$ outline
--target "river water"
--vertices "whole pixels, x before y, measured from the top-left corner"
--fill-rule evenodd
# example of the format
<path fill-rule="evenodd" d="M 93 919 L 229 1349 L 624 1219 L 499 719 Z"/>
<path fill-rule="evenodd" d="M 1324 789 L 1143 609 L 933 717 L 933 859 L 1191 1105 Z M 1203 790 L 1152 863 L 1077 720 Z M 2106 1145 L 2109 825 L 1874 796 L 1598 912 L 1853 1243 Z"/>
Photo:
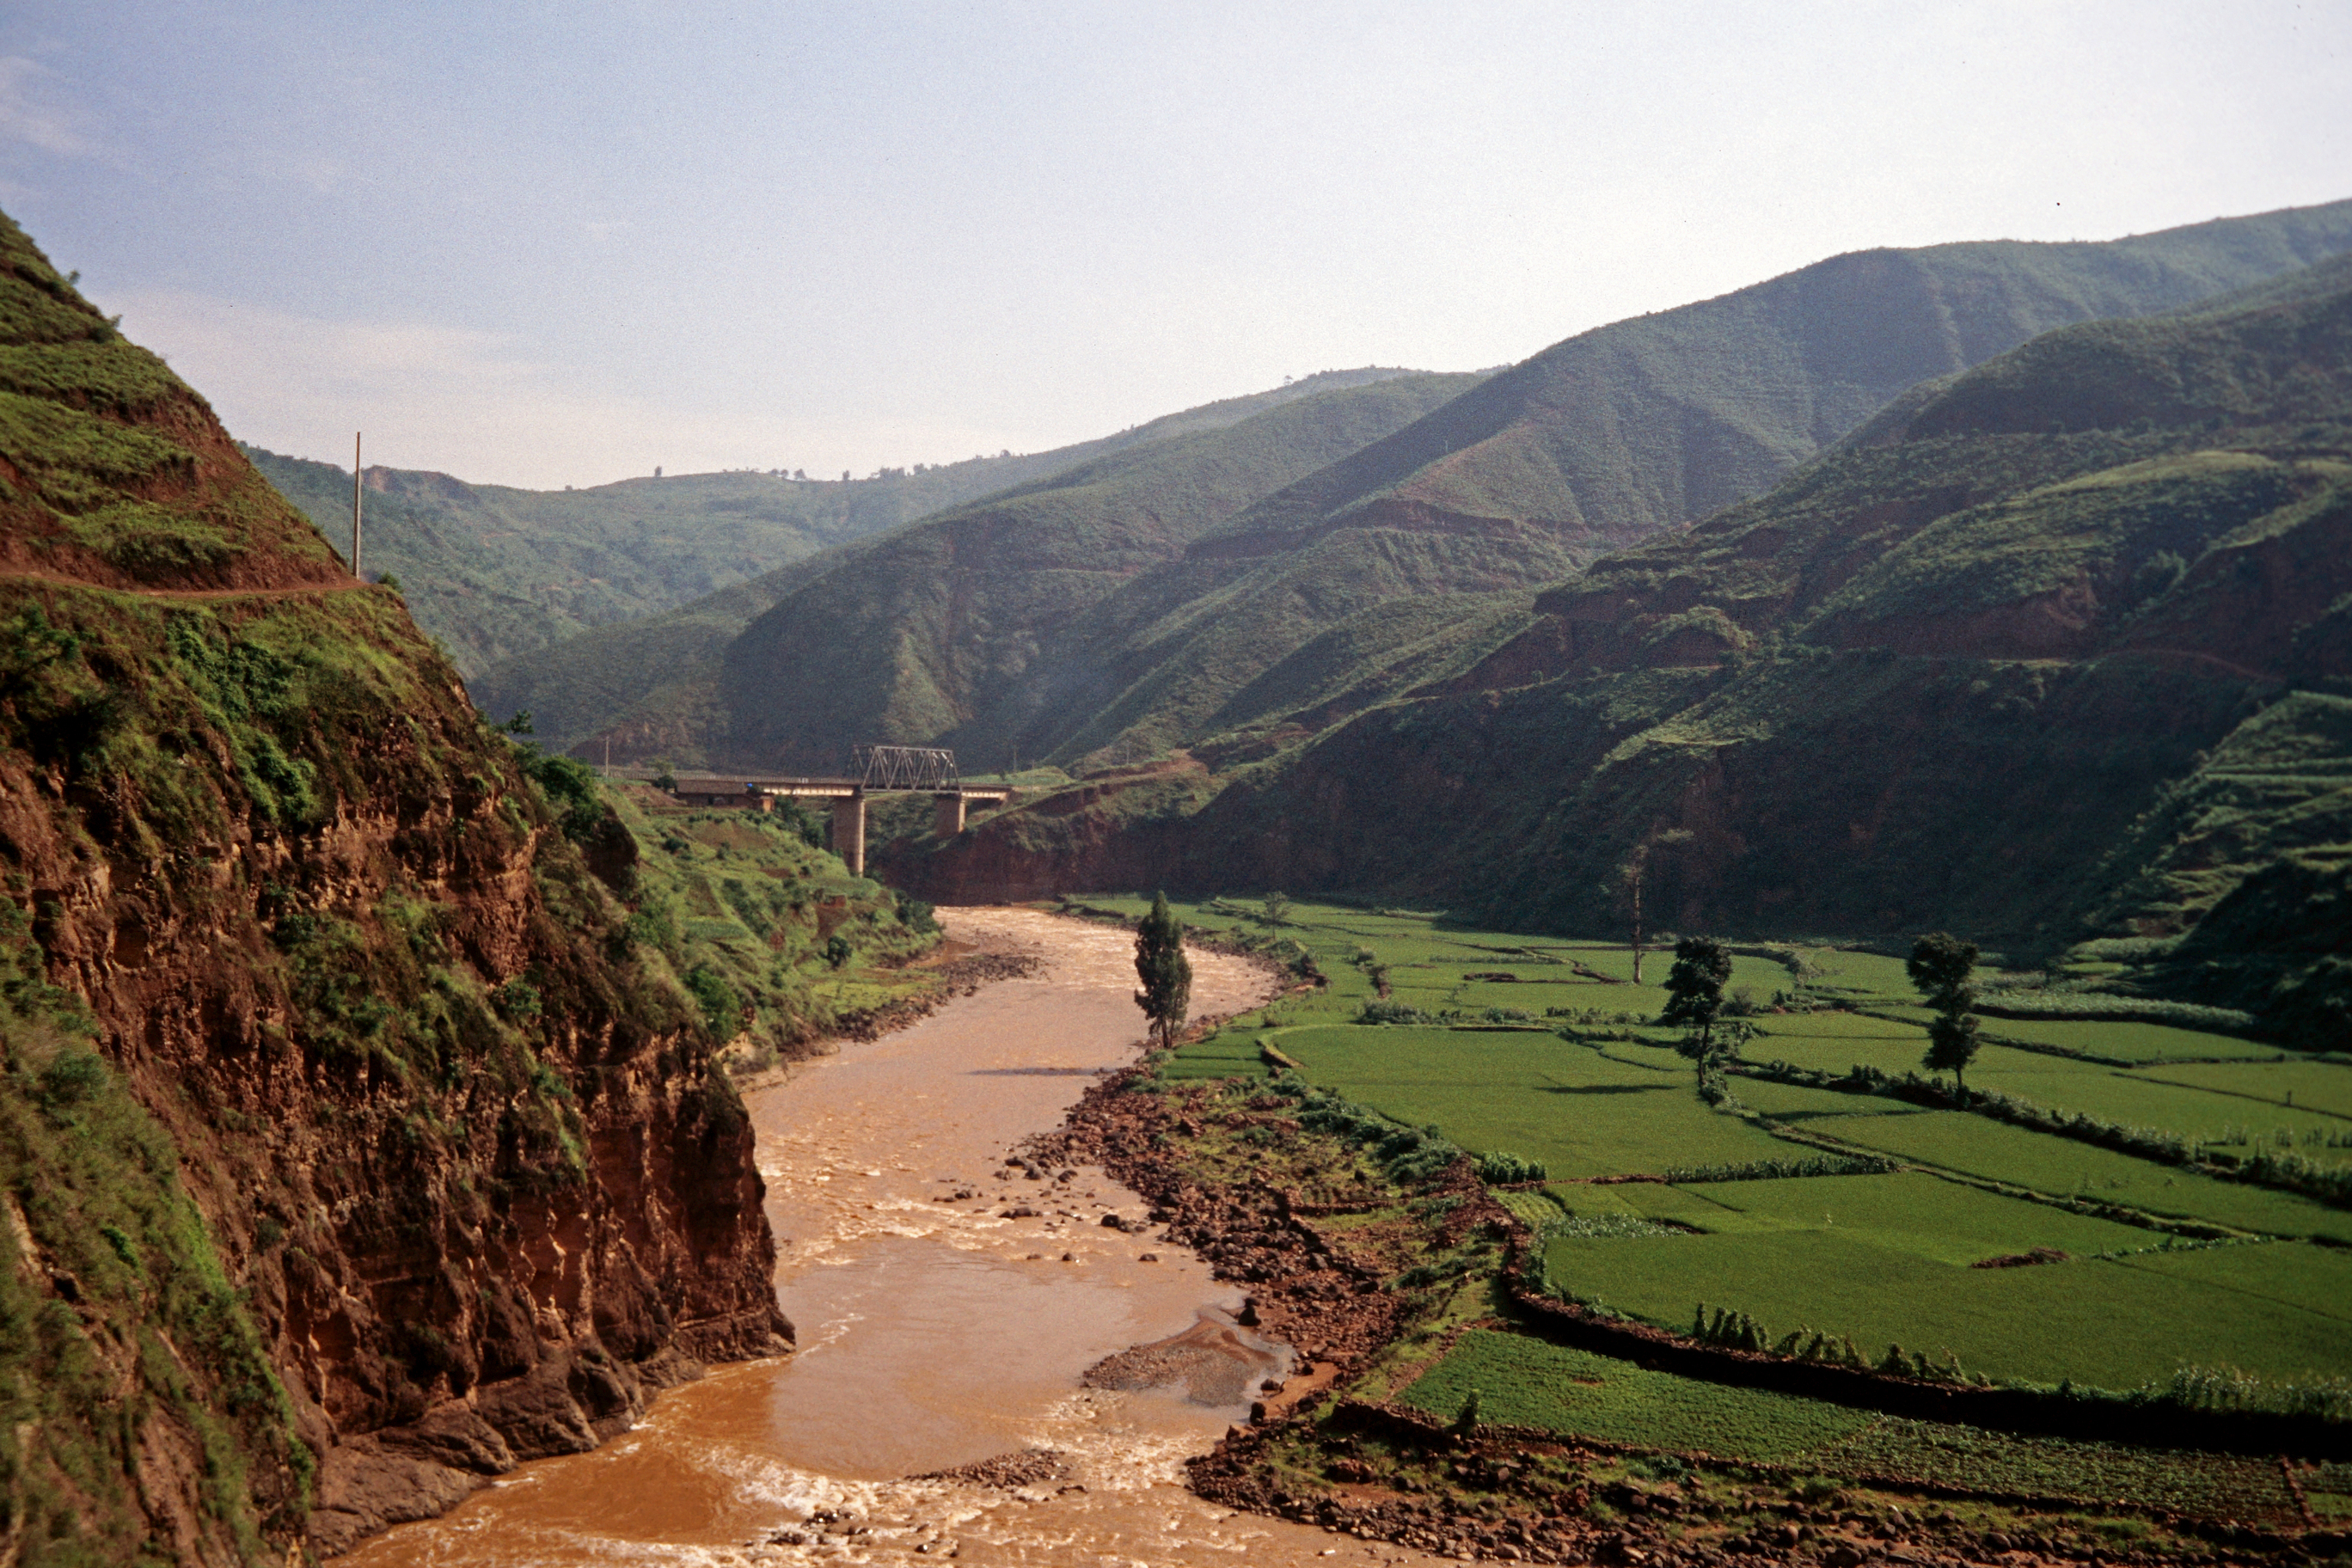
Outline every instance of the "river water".
<path fill-rule="evenodd" d="M 845 1563 L 1079 1565 L 1419 1563 L 1420 1554 L 1211 1506 L 1182 1489 L 1182 1459 L 1207 1450 L 1245 1405 L 1203 1406 L 1176 1389 L 1115 1393 L 1080 1388 L 1079 1373 L 1110 1353 L 1219 1322 L 1242 1299 L 1182 1248 L 1101 1225 L 1107 1212 L 1139 1222 L 1147 1205 L 1095 1170 L 1061 1181 L 1030 1181 L 1003 1157 L 1025 1135 L 1053 1129 L 1098 1070 L 1132 1059 L 1141 1037 L 1129 934 L 1030 910 L 940 910 L 951 941 L 1040 955 L 1035 975 L 990 985 L 879 1041 L 854 1044 L 748 1096 L 778 1249 L 777 1295 L 799 1333 L 792 1357 L 729 1366 L 662 1395 L 644 1422 L 593 1453 L 527 1464 L 438 1520 L 395 1528 L 341 1560 L 354 1568 L 516 1568 L 554 1565 Z M 1195 1016 L 1244 1010 L 1269 994 L 1263 972 L 1236 959 L 1193 952 Z M 1025 1450 L 1055 1450 L 1062 1471 L 1014 1488 L 906 1479 Z"/>

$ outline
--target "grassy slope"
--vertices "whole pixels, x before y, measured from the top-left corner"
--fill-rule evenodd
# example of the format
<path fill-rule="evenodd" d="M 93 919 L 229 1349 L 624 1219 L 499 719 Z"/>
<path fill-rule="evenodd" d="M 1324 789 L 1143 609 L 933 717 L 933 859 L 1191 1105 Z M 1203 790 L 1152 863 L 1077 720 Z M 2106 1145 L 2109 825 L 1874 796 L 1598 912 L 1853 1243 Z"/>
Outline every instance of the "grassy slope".
<path fill-rule="evenodd" d="M 851 481 L 793 481 L 753 470 L 677 476 L 552 492 L 467 483 L 441 473 L 372 468 L 365 506 L 365 564 L 398 576 L 423 626 L 443 643 L 468 679 L 593 629 L 686 609 L 688 625 L 718 619 L 730 636 L 791 585 L 772 576 L 795 560 L 1150 440 L 1218 427 L 1314 389 L 1303 383 L 1187 411 L 1094 441 L 1039 453 L 975 458 Z M 246 448 L 253 462 L 342 550 L 350 539 L 351 473 L 333 465 Z M 1309 378 L 1316 387 L 1353 384 L 1399 373 L 1368 370 Z M 537 699 L 551 718 L 569 715 L 570 692 L 529 692 Z M 656 635 L 655 648 L 666 663 L 678 657 L 674 626 Z M 503 677 L 499 695 L 546 668 L 524 663 L 524 673 Z"/>
<path fill-rule="evenodd" d="M 1853 253 L 1716 299 L 1594 330 L 1544 351 L 1409 428 L 1237 519 L 1234 532 L 1309 529 L 1367 509 L 1487 519 L 1544 520 L 1559 530 L 1626 542 L 1760 492 L 1919 381 L 1965 369 L 2069 322 L 2158 312 L 2257 282 L 2352 248 L 2352 201 L 2193 226 L 2109 243 L 1981 243 Z"/>
<path fill-rule="evenodd" d="M 905 966 L 937 943 L 937 928 L 924 907 L 907 905 L 873 880 L 850 877 L 839 857 L 819 846 L 824 834 L 816 818 L 786 808 L 780 814 L 685 808 L 649 785 L 610 785 L 607 797 L 639 847 L 635 874 L 643 928 L 696 993 L 714 1033 L 730 1041 L 729 1063 L 737 1068 L 766 1067 L 891 1005 L 925 997 L 936 984 L 929 972 Z M 849 948 L 838 964 L 824 951 L 836 936 Z"/>

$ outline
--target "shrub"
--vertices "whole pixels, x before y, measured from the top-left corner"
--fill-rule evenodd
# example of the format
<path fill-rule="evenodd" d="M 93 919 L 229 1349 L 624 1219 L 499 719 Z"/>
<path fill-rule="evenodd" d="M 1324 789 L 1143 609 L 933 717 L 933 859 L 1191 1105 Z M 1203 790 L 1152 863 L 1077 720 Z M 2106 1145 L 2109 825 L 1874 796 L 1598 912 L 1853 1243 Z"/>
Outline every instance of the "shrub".
<path fill-rule="evenodd" d="M 716 1039 L 730 1039 L 741 1023 L 742 1005 L 734 989 L 722 975 L 707 964 L 698 964 L 683 978 L 687 989 L 699 1005 L 708 1032 Z"/>
<path fill-rule="evenodd" d="M 1540 1162 L 1528 1159 L 1511 1152 L 1496 1150 L 1488 1152 L 1479 1158 L 1480 1179 L 1490 1184 L 1505 1184 L 1544 1180 L 1548 1174 L 1547 1167 Z"/>
<path fill-rule="evenodd" d="M 511 1024 L 521 1025 L 538 1017 L 541 1010 L 541 997 L 537 988 L 525 979 L 515 977 L 505 982 L 493 994 L 492 1003 L 499 1015 Z"/>
<path fill-rule="evenodd" d="M 595 773 L 587 764 L 571 757 L 542 752 L 525 742 L 517 747 L 523 772 L 539 788 L 558 817 L 560 826 L 565 837 L 577 844 L 595 836 L 606 811 L 598 795 Z"/>
<path fill-rule="evenodd" d="M 2208 1367 L 2185 1365 L 2177 1370 L 2168 1384 L 2145 1391 L 2159 1400 L 2186 1409 L 2218 1412 L 2252 1411 L 2312 1417 L 2332 1423 L 2352 1422 L 2352 1380 L 2334 1378 L 2310 1383 L 2272 1383 L 2231 1366 Z"/>
<path fill-rule="evenodd" d="M 1408 1127 L 1324 1090 L 1316 1089 L 1303 1097 L 1298 1119 L 1303 1128 L 1330 1135 L 1355 1146 L 1368 1148 L 1389 1178 L 1407 1186 L 1430 1180 L 1465 1156 L 1464 1151 L 1438 1134 L 1435 1128 Z"/>
<path fill-rule="evenodd" d="M 1881 1156 L 1835 1156 L 1824 1155 L 1798 1160 L 1767 1160 L 1738 1163 L 1670 1168 L 1662 1178 L 1669 1184 L 1759 1180 L 1834 1175 L 1886 1173 L 1900 1169 L 1898 1162 Z"/>
<path fill-rule="evenodd" d="M 69 1048 L 59 1052 L 40 1074 L 40 1091 L 44 1101 L 53 1107 L 61 1107 L 84 1101 L 98 1091 L 107 1079 L 107 1067 L 100 1054 L 85 1048 Z"/>

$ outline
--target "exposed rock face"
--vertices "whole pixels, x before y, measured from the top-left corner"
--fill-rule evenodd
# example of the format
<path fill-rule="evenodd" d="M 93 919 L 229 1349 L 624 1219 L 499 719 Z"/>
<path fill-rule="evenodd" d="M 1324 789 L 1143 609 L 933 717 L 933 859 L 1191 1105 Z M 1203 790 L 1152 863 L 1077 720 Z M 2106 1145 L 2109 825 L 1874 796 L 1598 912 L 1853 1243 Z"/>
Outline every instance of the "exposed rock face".
<path fill-rule="evenodd" d="M 10 986 L 10 1070 L 31 1073 L 48 1017 L 89 1021 L 100 1056 L 170 1142 L 160 1168 L 122 1167 L 125 1189 L 169 1204 L 184 1189 L 202 1220 L 191 1256 L 215 1260 L 225 1351 L 187 1345 L 184 1414 L 125 1404 L 163 1446 L 216 1414 L 245 1491 L 123 1456 L 151 1544 L 187 1560 L 282 1559 L 291 1535 L 330 1553 L 389 1523 L 434 1513 L 520 1459 L 593 1447 L 704 1362 L 785 1349 L 750 1123 L 675 979 L 631 941 L 628 861 L 607 822 L 559 820 L 507 741 L 488 731 L 393 590 L 352 582 L 313 530 L 257 478 L 199 399 L 147 354 L 118 341 L 11 226 L 0 227 L 0 329 L 47 367 L 41 393 L 0 466 L 0 618 L 11 629 L 0 688 L 0 941 L 52 991 Z M 141 1348 L 140 1291 L 106 1299 L 58 1272 L 64 1238 L 37 1205 L 16 1238 L 18 1268 L 55 1302 L 76 1291 L 84 1353 L 118 1364 L 126 1387 L 169 1378 Z M 26 1456 L 97 1515 L 121 1503 L 59 1449 Z M 249 1333 L 268 1371 L 239 1365 L 233 1347 Z"/>

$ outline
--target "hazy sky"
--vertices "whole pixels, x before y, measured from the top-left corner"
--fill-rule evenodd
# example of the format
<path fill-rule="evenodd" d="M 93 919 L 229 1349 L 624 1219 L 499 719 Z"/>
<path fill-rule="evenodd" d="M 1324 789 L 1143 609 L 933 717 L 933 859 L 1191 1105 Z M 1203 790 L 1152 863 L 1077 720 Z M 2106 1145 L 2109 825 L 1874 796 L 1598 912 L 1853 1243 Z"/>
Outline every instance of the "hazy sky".
<path fill-rule="evenodd" d="M 2352 195 L 2352 5 L 2342 4 L 1828 5 L 1203 4 L 383 4 L 10 0 L 0 11 L 0 202 L 96 301 L 207 395 L 237 436 L 275 449 L 347 462 L 351 430 L 368 429 L 370 460 L 540 487 L 723 467 L 804 468 L 814 475 L 1055 446 L 1314 370 L 1377 363 L 1455 370 L 1518 360 L 1584 327 L 1725 291 L 1843 250 L 1969 238 L 2098 238 Z"/>

